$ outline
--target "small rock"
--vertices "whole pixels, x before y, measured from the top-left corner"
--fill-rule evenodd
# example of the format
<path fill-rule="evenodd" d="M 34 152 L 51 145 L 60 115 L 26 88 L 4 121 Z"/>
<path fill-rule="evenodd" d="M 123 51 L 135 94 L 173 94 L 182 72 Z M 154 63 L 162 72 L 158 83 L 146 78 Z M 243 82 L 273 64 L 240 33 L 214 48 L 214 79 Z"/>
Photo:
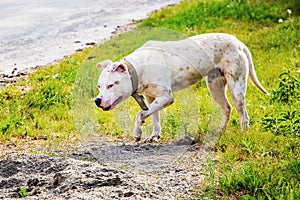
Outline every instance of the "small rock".
<path fill-rule="evenodd" d="M 15 67 L 11 73 L 12 74 L 13 74 L 17 71 L 17 67 L 16 69 Z"/>
<path fill-rule="evenodd" d="M 101 186 L 116 186 L 121 184 L 122 182 L 118 175 L 117 174 L 115 178 L 107 179 L 106 182 L 105 180 Z"/>
<path fill-rule="evenodd" d="M 134 195 L 134 192 L 130 191 L 127 191 L 123 193 L 124 197 L 130 197 Z"/>
<path fill-rule="evenodd" d="M 56 173 L 53 178 L 53 186 L 56 187 L 61 184 L 64 180 L 63 181 L 63 177 L 60 173 Z"/>
<path fill-rule="evenodd" d="M 37 178 L 32 178 L 34 179 L 30 179 L 27 181 L 27 185 L 30 187 L 33 186 L 37 186 L 39 182 L 39 179 Z"/>
<path fill-rule="evenodd" d="M 176 168 L 175 171 L 177 173 L 185 170 L 181 168 Z"/>
<path fill-rule="evenodd" d="M 187 135 L 184 136 L 184 137 L 174 142 L 175 145 L 191 145 L 195 144 L 195 140 L 189 136 Z"/>
<path fill-rule="evenodd" d="M 97 44 L 94 42 L 89 42 L 84 45 L 91 46 L 95 46 Z"/>

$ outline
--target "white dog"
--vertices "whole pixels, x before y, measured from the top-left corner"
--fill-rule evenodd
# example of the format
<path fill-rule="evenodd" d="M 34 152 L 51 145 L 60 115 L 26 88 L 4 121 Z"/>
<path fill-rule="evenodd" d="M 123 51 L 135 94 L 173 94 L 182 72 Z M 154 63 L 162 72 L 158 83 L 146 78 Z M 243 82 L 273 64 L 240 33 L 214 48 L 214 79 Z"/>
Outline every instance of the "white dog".
<path fill-rule="evenodd" d="M 199 35 L 178 41 L 169 41 L 165 42 L 157 41 L 149 41 L 135 51 L 119 62 L 114 62 L 107 60 L 96 64 L 103 69 L 98 82 L 99 94 L 95 100 L 96 105 L 104 110 L 112 110 L 117 104 L 131 96 L 135 97 L 143 110 L 137 114 L 134 132 L 135 141 L 141 140 L 142 129 L 142 125 L 147 117 L 152 116 L 153 133 L 150 137 L 145 139 L 144 142 L 151 142 L 160 138 L 161 127 L 159 111 L 173 103 L 174 99 L 172 93 L 185 88 L 196 83 L 207 75 L 207 84 L 211 95 L 220 106 L 222 110 L 223 114 L 222 122 L 218 130 L 220 132 L 226 129 L 229 119 L 231 111 L 231 107 L 226 96 L 225 89 L 227 84 L 232 99 L 240 118 L 240 125 L 242 130 L 247 130 L 249 126 L 249 118 L 246 109 L 245 100 L 248 72 L 252 81 L 256 87 L 266 94 L 269 94 L 261 85 L 256 75 L 250 52 L 246 46 L 234 36 L 226 34 L 216 33 Z M 140 95 L 143 95 L 146 99 L 148 104 L 148 108 L 143 102 Z"/>

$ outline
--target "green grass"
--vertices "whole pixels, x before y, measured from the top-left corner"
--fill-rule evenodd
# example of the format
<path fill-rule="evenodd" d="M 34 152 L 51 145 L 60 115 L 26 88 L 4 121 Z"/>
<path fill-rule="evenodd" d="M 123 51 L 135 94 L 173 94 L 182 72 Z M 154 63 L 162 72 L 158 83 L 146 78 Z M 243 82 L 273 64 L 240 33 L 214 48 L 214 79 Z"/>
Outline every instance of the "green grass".
<path fill-rule="evenodd" d="M 17 143 L 19 139 L 34 138 L 38 138 L 42 136 L 47 136 L 52 142 L 52 139 L 68 139 L 72 137 L 76 137 L 75 128 L 73 121 L 72 110 L 72 95 L 74 87 L 74 82 L 77 76 L 77 70 L 90 50 L 89 49 L 84 52 L 71 56 L 57 65 L 54 65 L 41 69 L 30 75 L 28 79 L 19 81 L 16 86 L 10 86 L 1 90 L 0 103 L 0 115 L 1 119 L 0 124 L 0 137 L 1 141 L 6 141 L 10 140 Z M 25 87 L 29 92 L 25 93 L 22 91 Z"/>
<path fill-rule="evenodd" d="M 19 81 L 16 86 L 9 86 L 0 92 L 0 138 L 1 142 L 12 141 L 21 143 L 22 139 L 34 139 L 44 135 L 48 137 L 47 145 L 59 144 L 85 138 L 93 134 L 103 134 L 124 140 L 131 139 L 135 113 L 140 109 L 131 98 L 112 112 L 104 112 L 94 106 L 93 99 L 97 93 L 95 85 L 100 72 L 95 66 L 97 62 L 109 58 L 117 60 L 134 50 L 149 39 L 174 40 L 197 34 L 211 32 L 225 32 L 235 35 L 248 46 L 252 53 L 256 71 L 262 84 L 272 95 L 265 96 L 249 83 L 247 91 L 247 109 L 251 120 L 249 132 L 239 131 L 239 119 L 235 109 L 232 114 L 228 129 L 218 140 L 215 145 L 217 164 L 207 163 L 208 177 L 201 188 L 197 188 L 200 199 L 300 199 L 300 140 L 299 135 L 300 107 L 299 102 L 300 86 L 300 34 L 299 1 L 225 0 L 186 0 L 179 4 L 152 13 L 149 19 L 143 20 L 139 28 L 108 41 L 92 49 L 88 49 L 70 56 L 60 63 L 38 70 L 26 80 Z M 176 94 L 175 104 L 162 111 L 162 142 L 187 134 L 195 136 L 201 144 L 207 142 L 220 121 L 220 111 L 209 95 L 203 80 L 191 88 Z M 146 120 L 145 135 L 151 134 L 151 120 Z M 25 87 L 31 89 L 25 94 L 21 89 Z M 291 9 L 293 14 L 288 14 L 287 9 Z"/>

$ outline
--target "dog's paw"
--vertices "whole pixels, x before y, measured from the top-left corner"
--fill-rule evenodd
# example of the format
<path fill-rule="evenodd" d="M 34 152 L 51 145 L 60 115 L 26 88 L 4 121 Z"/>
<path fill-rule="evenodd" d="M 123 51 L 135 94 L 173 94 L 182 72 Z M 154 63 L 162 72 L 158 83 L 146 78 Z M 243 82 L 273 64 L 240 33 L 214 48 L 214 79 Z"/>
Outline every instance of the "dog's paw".
<path fill-rule="evenodd" d="M 141 139 L 141 137 L 134 137 L 135 142 L 139 142 Z"/>
<path fill-rule="evenodd" d="M 140 126 L 136 126 L 134 129 L 134 137 L 136 142 L 139 142 L 141 139 L 142 131 L 142 127 Z"/>
<path fill-rule="evenodd" d="M 144 142 L 145 143 L 147 143 L 158 142 L 160 138 L 160 135 L 151 135 L 150 137 L 145 139 Z"/>

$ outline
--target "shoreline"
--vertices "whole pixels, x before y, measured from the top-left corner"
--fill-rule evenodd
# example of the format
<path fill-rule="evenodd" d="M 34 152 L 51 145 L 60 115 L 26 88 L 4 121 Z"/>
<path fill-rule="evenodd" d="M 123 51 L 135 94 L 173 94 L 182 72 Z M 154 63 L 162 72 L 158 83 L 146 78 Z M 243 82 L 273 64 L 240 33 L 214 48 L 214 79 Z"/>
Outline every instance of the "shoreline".
<path fill-rule="evenodd" d="M 93 38 L 90 39 L 90 42 L 77 40 L 74 38 L 73 44 L 80 44 L 81 46 L 76 49 L 71 53 L 66 53 L 66 55 L 61 55 L 61 58 L 57 58 L 45 64 L 40 64 L 42 65 L 37 64 L 32 66 L 22 67 L 19 69 L 17 65 L 13 66 L 11 72 L 4 70 L 0 69 L 0 91 L 10 85 L 15 85 L 18 81 L 22 79 L 27 79 L 28 75 L 34 73 L 36 70 L 58 64 L 68 57 L 75 54 L 80 51 L 82 51 L 89 48 L 93 48 L 114 37 L 122 33 L 133 30 L 135 28 L 144 20 L 148 18 L 152 13 L 168 7 L 173 6 L 179 3 L 180 1 L 175 2 L 177 3 L 170 3 L 157 9 L 152 10 L 147 13 L 146 17 L 142 17 L 138 19 L 133 19 L 125 25 L 115 25 L 108 35 L 95 43 Z M 105 28 L 112 25 L 107 24 L 103 27 Z"/>
<path fill-rule="evenodd" d="M 23 76 L 22 74 L 27 73 L 27 68 L 37 68 L 54 64 L 75 53 L 79 50 L 90 48 L 107 40 L 125 26 L 148 18 L 151 13 L 169 6 L 174 5 L 181 1 L 175 0 L 162 1 L 158 0 L 152 1 L 140 1 L 126 0 L 126 7 L 120 7 L 122 0 L 115 0 L 110 3 L 94 0 L 89 0 L 92 4 L 83 3 L 79 1 L 73 2 L 69 0 L 63 3 L 56 3 L 48 0 L 38 4 L 32 0 L 27 3 L 15 3 L 10 0 L 11 4 L 0 3 L 1 7 L 0 11 L 3 12 L 3 24 L 0 25 L 3 29 L 0 31 L 0 35 L 3 39 L 0 44 L 3 48 L 0 51 L 0 78 L 2 87 L 8 83 L 13 83 L 12 76 Z M 9 15 L 10 9 L 21 10 L 15 17 Z M 57 14 L 55 19 L 49 21 L 49 15 Z M 29 8 L 24 12 L 22 8 Z M 140 9 L 136 8 L 140 5 Z M 43 10 L 45 13 L 41 14 Z"/>
<path fill-rule="evenodd" d="M 139 19 L 141 20 L 136 20 L 123 26 L 119 26 L 115 27 L 115 30 L 111 32 L 111 35 L 106 38 L 105 38 L 98 43 L 94 43 L 92 42 L 88 45 L 86 45 L 86 47 L 75 50 L 72 54 L 63 56 L 63 58 L 54 60 L 50 63 L 43 65 L 37 65 L 34 67 L 30 67 L 20 70 L 16 69 L 15 67 L 11 73 L 12 74 L 7 74 L 3 73 L 2 74 L 0 70 L 0 91 L 10 85 L 15 85 L 19 80 L 27 78 L 30 74 L 35 72 L 36 70 L 58 64 L 68 57 L 73 55 L 79 52 L 89 48 L 94 48 L 100 44 L 117 36 L 122 33 L 130 31 L 137 27 L 143 19 Z M 171 4 L 167 6 L 171 6 L 173 4 Z M 74 41 L 77 42 L 79 41 Z"/>

